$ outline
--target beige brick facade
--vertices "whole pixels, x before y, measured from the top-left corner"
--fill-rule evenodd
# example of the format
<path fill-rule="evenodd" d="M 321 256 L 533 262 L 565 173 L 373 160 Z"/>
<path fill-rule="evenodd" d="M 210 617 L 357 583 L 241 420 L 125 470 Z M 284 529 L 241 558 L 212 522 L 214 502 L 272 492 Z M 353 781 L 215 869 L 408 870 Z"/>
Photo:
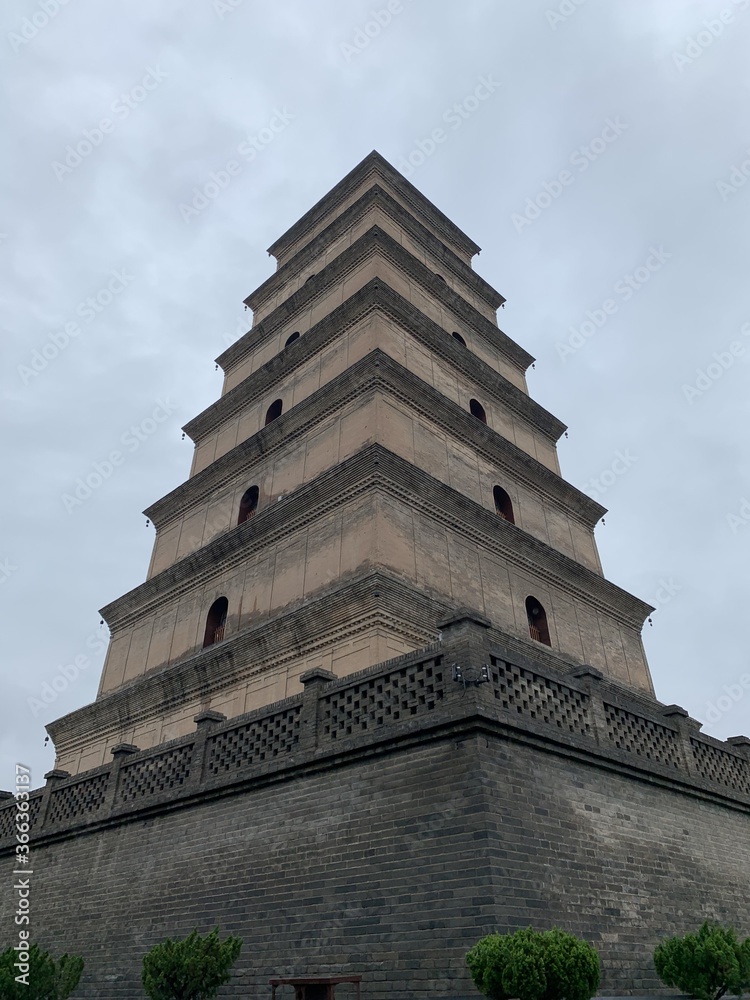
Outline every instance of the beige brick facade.
<path fill-rule="evenodd" d="M 377 154 L 371 154 L 271 248 L 279 263 L 276 272 L 246 300 L 253 310 L 253 328 L 218 359 L 226 375 L 221 397 L 185 427 L 196 446 L 189 479 L 146 511 L 157 531 L 147 582 L 102 610 L 112 635 L 96 703 L 51 725 L 60 767 L 75 772 L 106 763 L 110 748 L 121 741 L 147 748 L 190 732 L 195 714 L 208 708 L 232 717 L 300 692 L 299 675 L 316 666 L 343 676 L 436 641 L 440 616 L 458 607 L 474 608 L 521 645 L 544 643 L 530 625 L 529 596 L 542 604 L 551 650 L 568 664 L 589 663 L 616 681 L 649 694 L 653 691 L 639 633 L 650 607 L 604 580 L 593 531 L 604 509 L 561 479 L 555 446 L 565 426 L 529 397 L 524 374 L 533 359 L 497 326 L 496 313 L 504 298 L 470 268 L 477 247 Z M 206 646 L 208 609 L 222 597 L 228 607 L 217 641 Z M 257 487 L 257 504 L 251 519 L 239 524 L 241 499 L 251 487 Z M 514 524 L 496 514 L 496 487 L 511 500 Z M 281 415 L 268 422 L 269 408 L 281 401 Z"/>

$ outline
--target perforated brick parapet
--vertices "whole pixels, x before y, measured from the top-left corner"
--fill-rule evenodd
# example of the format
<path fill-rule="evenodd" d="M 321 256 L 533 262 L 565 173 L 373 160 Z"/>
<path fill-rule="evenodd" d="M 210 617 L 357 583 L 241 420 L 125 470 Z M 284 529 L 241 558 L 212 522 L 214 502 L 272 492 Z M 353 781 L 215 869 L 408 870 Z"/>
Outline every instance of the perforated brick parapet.
<path fill-rule="evenodd" d="M 160 939 L 218 925 L 246 941 L 229 997 L 264 996 L 271 975 L 363 974 L 362 998 L 424 1000 L 438 994 L 448 1000 L 474 996 L 463 955 L 478 937 L 495 929 L 560 925 L 591 940 L 602 954 L 605 993 L 653 992 L 659 986 L 651 961 L 653 946 L 666 934 L 689 930 L 708 916 L 750 930 L 750 740 L 712 741 L 678 706 L 664 706 L 604 680 L 593 668 L 555 670 L 508 649 L 480 619 L 460 615 L 444 625 L 441 644 L 341 679 L 316 669 L 303 676 L 303 694 L 233 720 L 204 711 L 192 735 L 144 752 L 126 743 L 114 747 L 112 764 L 71 778 L 54 771 L 31 799 L 35 940 L 56 952 L 83 952 L 87 961 L 80 997 L 125 1000 L 137 995 L 143 951 Z M 0 807 L 0 877 L 10 879 L 14 854 L 14 804 Z M 0 943 L 12 943 L 11 893 L 0 896 Z"/>

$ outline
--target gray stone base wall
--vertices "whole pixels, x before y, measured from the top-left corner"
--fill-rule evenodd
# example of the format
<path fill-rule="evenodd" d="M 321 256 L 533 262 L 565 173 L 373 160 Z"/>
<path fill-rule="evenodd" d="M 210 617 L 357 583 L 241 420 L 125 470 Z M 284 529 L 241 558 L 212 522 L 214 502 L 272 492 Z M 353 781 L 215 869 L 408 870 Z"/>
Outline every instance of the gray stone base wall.
<path fill-rule="evenodd" d="M 464 953 L 483 933 L 526 926 L 561 926 L 590 940 L 600 951 L 604 969 L 603 992 L 618 994 L 659 989 L 649 956 L 662 935 L 688 930 L 707 917 L 731 922 L 750 933 L 750 848 L 746 815 L 486 733 L 449 733 L 424 743 L 285 781 L 50 843 L 35 850 L 32 885 L 32 929 L 36 940 L 53 951 L 83 953 L 87 964 L 79 996 L 125 1000 L 140 996 L 140 960 L 147 949 L 162 938 L 217 926 L 244 939 L 236 977 L 224 996 L 269 997 L 271 975 L 361 972 L 365 998 L 464 997 L 474 993 L 464 965 Z M 3 861 L 2 933 L 4 945 L 13 939 L 9 901 L 11 859 Z"/>
<path fill-rule="evenodd" d="M 650 956 L 662 937 L 695 929 L 708 917 L 750 932 L 750 759 L 744 737 L 723 744 L 702 735 L 683 710 L 625 692 L 588 670 L 564 673 L 500 647 L 481 620 L 468 616 L 444 625 L 442 644 L 342 679 L 312 670 L 303 695 L 228 722 L 204 712 L 194 734 L 151 751 L 119 746 L 111 764 L 72 778 L 53 771 L 45 789 L 31 795 L 31 939 L 55 953 L 82 953 L 87 965 L 77 997 L 129 1000 L 143 995 L 139 975 L 144 952 L 164 938 L 215 927 L 245 941 L 227 997 L 270 997 L 270 976 L 361 973 L 364 1000 L 476 997 L 463 960 L 467 949 L 484 933 L 559 926 L 592 941 L 602 958 L 604 995 L 662 992 Z M 0 802 L 0 946 L 15 944 L 15 805 Z"/>

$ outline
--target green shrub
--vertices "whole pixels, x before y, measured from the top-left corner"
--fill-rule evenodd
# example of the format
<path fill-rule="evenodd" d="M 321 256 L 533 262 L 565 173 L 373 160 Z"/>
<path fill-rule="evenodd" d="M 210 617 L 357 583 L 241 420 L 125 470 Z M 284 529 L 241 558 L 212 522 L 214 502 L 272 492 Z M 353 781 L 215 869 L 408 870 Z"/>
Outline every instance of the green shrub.
<path fill-rule="evenodd" d="M 239 938 L 230 937 L 221 943 L 218 936 L 218 928 L 202 938 L 196 930 L 183 940 L 168 939 L 152 948 L 143 958 L 142 981 L 146 992 L 152 1000 L 212 1000 L 220 987 L 229 981 L 231 967 L 237 959 L 242 943 Z"/>
<path fill-rule="evenodd" d="M 44 952 L 35 944 L 28 948 L 28 961 L 19 966 L 19 952 L 11 947 L 0 955 L 0 1000 L 67 1000 L 78 985 L 84 966 L 83 957 L 64 954 L 57 963 L 48 952 Z"/>
<path fill-rule="evenodd" d="M 528 928 L 508 935 L 493 934 L 481 939 L 468 953 L 466 958 L 473 980 L 479 991 L 491 1000 L 588 1000 L 596 994 L 600 981 L 599 957 L 591 945 L 558 929 L 541 933 Z"/>
<path fill-rule="evenodd" d="M 659 976 L 665 984 L 701 1000 L 719 1000 L 726 992 L 741 996 L 744 990 L 750 989 L 750 937 L 743 942 L 738 941 L 734 930 L 705 922 L 697 933 L 669 938 L 658 945 L 654 953 L 654 963 Z"/>

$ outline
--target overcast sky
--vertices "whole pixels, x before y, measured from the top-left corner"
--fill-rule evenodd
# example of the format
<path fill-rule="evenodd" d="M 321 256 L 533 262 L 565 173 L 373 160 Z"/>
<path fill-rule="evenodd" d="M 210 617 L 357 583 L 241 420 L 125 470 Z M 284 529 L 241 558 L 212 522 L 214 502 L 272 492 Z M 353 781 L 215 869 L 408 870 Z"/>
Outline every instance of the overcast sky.
<path fill-rule="evenodd" d="M 0 231 L 4 292 L 2 384 L 5 464 L 0 561 L 2 636 L 0 788 L 12 788 L 15 761 L 32 765 L 34 787 L 53 763 L 43 724 L 94 700 L 107 636 L 97 609 L 144 581 L 154 536 L 141 511 L 187 478 L 193 446 L 180 427 L 219 396 L 221 380 L 212 360 L 251 324 L 241 300 L 273 272 L 265 249 L 374 147 L 404 171 L 412 158 L 412 182 L 483 248 L 474 268 L 507 298 L 500 326 L 538 360 L 528 379 L 533 396 L 571 428 L 559 449 L 563 475 L 611 510 L 596 533 L 607 578 L 660 608 L 643 634 L 659 699 L 684 705 L 715 736 L 750 733 L 750 659 L 746 634 L 750 529 L 748 232 L 750 228 L 749 2 L 516 0 L 390 0 L 193 0 L 107 4 L 90 0 L 6 0 L 2 11 L 4 171 Z M 115 449 L 124 460 L 82 503 L 71 503 L 75 486 Z M 215 198 L 195 199 L 232 160 L 239 165 Z M 78 658 L 78 676 L 45 707 L 54 685 Z"/>

